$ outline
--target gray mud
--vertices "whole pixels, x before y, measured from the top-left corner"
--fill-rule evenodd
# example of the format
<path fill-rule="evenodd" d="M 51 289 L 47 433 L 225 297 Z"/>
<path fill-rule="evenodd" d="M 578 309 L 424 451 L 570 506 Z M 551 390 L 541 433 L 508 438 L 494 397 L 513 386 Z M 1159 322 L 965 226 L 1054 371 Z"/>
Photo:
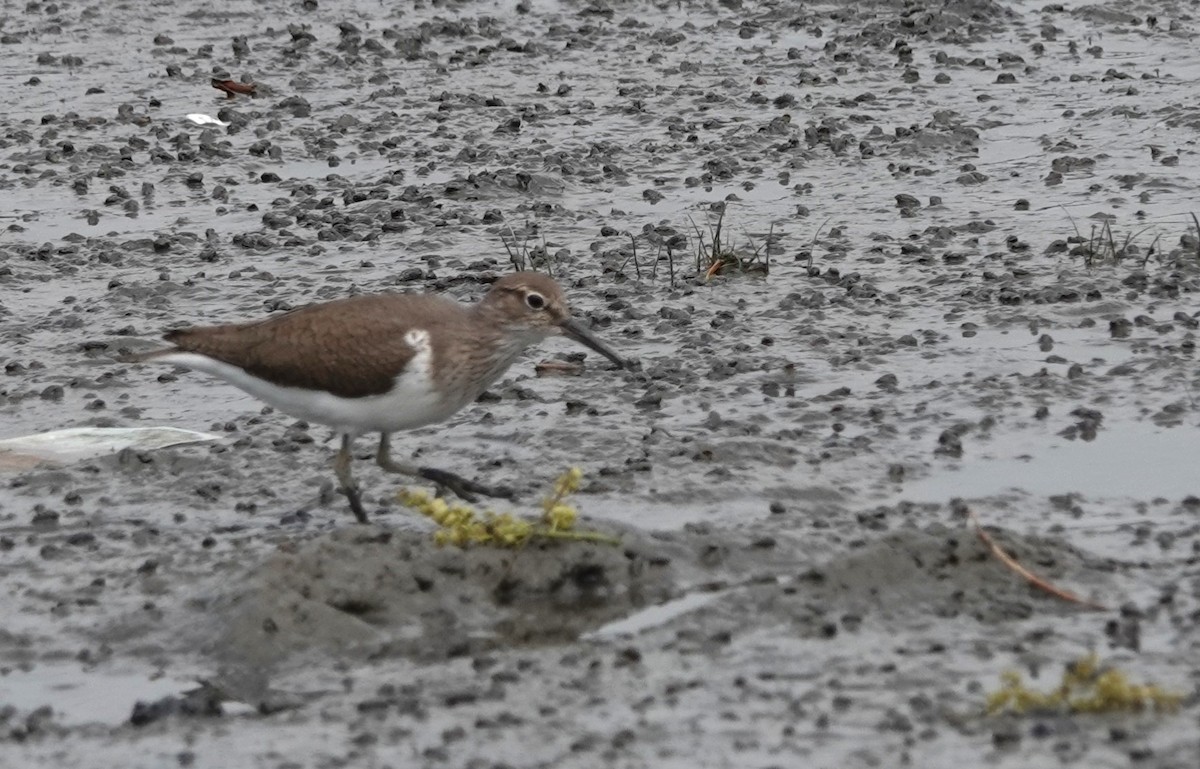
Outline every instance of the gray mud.
<path fill-rule="evenodd" d="M 1190 3 L 790 2 L 228 2 L 213 5 L 31 3 L 0 7 L 0 367 L 0 439 L 61 428 L 172 426 L 222 435 L 216 443 L 100 454 L 67 462 L 0 461 L 0 766 L 531 767 L 1196 766 L 1200 761 L 1200 499 L 1196 343 L 1200 283 L 1197 18 Z M 120 362 L 171 325 L 244 319 L 354 292 L 432 289 L 471 301 L 509 265 L 510 250 L 563 280 L 579 314 L 641 370 L 617 373 L 589 360 L 578 377 L 536 377 L 534 363 L 578 354 L 551 342 L 449 423 L 400 437 L 396 450 L 519 492 L 528 507 L 567 465 L 582 466 L 585 523 L 622 535 L 621 548 L 555 544 L 513 551 L 435 549 L 425 524 L 393 501 L 397 481 L 358 463 L 373 526 L 356 527 L 331 482 L 332 437 L 198 375 Z M 984 717 L 985 696 L 1011 668 L 1049 689 L 1066 663 L 1088 653 L 1187 696 L 1175 715 Z M 1090 611 L 1036 592 L 994 560 L 965 525 L 964 500 L 1022 564 L 1112 610 Z M 704 279 L 698 258 L 724 211 L 723 235 L 755 268 Z M 209 84 L 215 75 L 258 84 L 257 96 L 228 100 Z M 229 124 L 196 126 L 194 112 Z"/>

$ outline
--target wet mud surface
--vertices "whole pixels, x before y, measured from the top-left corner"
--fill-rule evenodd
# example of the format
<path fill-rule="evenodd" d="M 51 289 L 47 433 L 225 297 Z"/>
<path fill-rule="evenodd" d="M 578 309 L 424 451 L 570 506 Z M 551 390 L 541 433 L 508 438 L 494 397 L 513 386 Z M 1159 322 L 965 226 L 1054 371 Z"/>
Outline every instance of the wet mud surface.
<path fill-rule="evenodd" d="M 0 765 L 25 767 L 646 766 L 1195 766 L 1200 757 L 1200 485 L 1196 471 L 1200 244 L 1196 232 L 1198 18 L 1186 3 L 878 2 L 518 3 L 229 2 L 218 8 L 136 2 L 113 5 L 37 2 L 0 8 L 0 200 L 0 439 L 63 428 L 167 426 L 214 433 L 220 441 L 44 462 L 0 461 Z M 590 524 L 622 536 L 621 548 L 556 544 L 511 551 L 435 549 L 426 525 L 392 499 L 398 483 L 363 460 L 357 468 L 375 524 L 357 527 L 332 486 L 332 437 L 198 374 L 121 362 L 170 326 L 244 319 L 357 292 L 435 289 L 470 302 L 510 266 L 510 251 L 563 281 L 579 315 L 640 369 L 618 373 L 588 357 L 578 376 L 536 376 L 535 363 L 578 357 L 567 343 L 548 342 L 450 423 L 396 437 L 396 453 L 518 490 L 527 509 L 569 464 L 587 474 L 577 502 Z M 1065 663 L 1089 652 L 1186 696 L 1176 715 L 984 717 L 985 696 L 1011 668 L 1049 689 Z M 1021 563 L 1111 609 L 1093 612 L 1034 591 L 987 554 L 953 500 L 964 500 Z M 703 279 L 718 220 L 723 241 L 751 264 Z M 256 96 L 226 99 L 212 78 L 256 83 Z M 195 112 L 229 125 L 196 125 Z"/>

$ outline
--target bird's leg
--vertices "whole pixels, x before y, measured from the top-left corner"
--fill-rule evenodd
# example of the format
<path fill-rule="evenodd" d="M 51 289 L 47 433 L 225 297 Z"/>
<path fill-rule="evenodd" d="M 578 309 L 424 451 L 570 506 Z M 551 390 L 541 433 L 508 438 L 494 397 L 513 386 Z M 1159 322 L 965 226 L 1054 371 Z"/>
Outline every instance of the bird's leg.
<path fill-rule="evenodd" d="M 386 471 L 407 475 L 427 480 L 469 502 L 477 501 L 477 495 L 511 499 L 514 495 L 511 489 L 489 487 L 447 471 L 435 468 L 421 467 L 394 460 L 390 454 L 390 434 L 383 433 L 381 437 L 377 460 L 378 465 Z"/>
<path fill-rule="evenodd" d="M 362 505 L 359 487 L 352 475 L 351 468 L 352 457 L 351 448 L 354 439 L 349 434 L 343 434 L 340 449 L 335 459 L 334 466 L 335 473 L 349 502 L 351 508 L 358 522 L 364 524 L 368 523 L 368 518 L 365 510 Z"/>

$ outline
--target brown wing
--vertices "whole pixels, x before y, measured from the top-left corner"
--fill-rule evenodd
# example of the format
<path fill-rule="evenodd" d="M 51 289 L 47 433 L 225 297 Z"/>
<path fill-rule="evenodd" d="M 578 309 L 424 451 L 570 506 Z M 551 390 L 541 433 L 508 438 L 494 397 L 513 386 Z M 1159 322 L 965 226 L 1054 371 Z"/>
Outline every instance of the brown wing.
<path fill-rule="evenodd" d="M 280 385 L 332 392 L 337 396 L 353 398 L 386 393 L 416 352 L 405 342 L 405 334 L 414 328 L 453 323 L 464 311 L 457 305 L 443 298 L 417 295 L 388 294 L 356 297 L 305 307 L 258 322 L 176 330 L 164 335 L 180 351 L 198 353 L 241 368 L 256 376 Z"/>

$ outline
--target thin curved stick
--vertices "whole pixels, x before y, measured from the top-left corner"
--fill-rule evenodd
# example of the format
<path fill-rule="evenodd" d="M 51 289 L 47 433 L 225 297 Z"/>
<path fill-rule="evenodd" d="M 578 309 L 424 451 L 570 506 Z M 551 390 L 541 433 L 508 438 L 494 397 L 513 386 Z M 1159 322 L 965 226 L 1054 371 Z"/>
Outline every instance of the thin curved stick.
<path fill-rule="evenodd" d="M 1028 570 L 1003 550 L 983 528 L 981 522 L 972 509 L 968 511 L 968 516 L 974 526 L 977 536 L 990 551 L 992 555 L 1010 570 L 1023 578 L 1032 586 L 1063 600 L 1096 610 L 1109 611 L 1108 607 L 1093 601 L 1083 598 L 1072 592 L 1058 587 Z"/>

